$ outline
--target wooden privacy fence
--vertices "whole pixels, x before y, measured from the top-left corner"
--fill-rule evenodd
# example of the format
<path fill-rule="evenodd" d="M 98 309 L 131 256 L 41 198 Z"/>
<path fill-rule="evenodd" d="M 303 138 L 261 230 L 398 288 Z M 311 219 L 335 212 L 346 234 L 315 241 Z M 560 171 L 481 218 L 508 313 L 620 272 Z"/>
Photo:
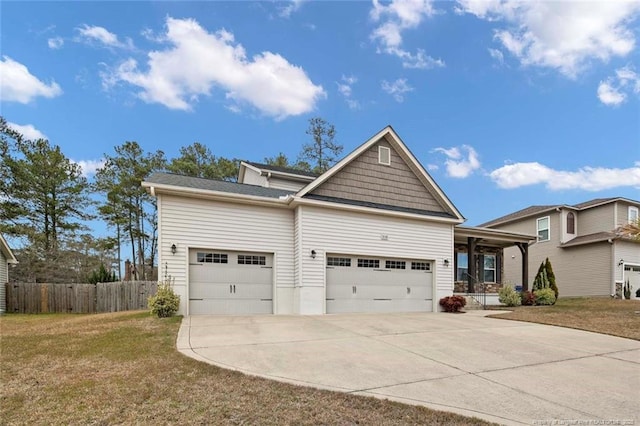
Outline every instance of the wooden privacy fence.
<path fill-rule="evenodd" d="M 50 312 L 73 313 L 95 313 L 147 309 L 147 300 L 149 296 L 157 294 L 157 282 L 137 281 L 127 281 L 93 284 L 55 284 L 33 283 L 6 283 L 6 313 L 46 313 Z"/>

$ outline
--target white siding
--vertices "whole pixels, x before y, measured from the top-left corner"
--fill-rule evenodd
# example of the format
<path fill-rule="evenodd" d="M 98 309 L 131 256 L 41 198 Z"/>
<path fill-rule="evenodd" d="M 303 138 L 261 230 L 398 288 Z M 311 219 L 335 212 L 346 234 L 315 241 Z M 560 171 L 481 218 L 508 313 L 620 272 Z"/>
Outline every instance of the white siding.
<path fill-rule="evenodd" d="M 631 242 L 617 240 L 615 243 L 614 263 L 615 267 L 615 280 L 621 282 L 623 278 L 622 276 L 623 266 L 619 266 L 618 264 L 622 259 L 625 264 L 636 265 L 640 265 L 640 244 Z"/>
<path fill-rule="evenodd" d="M 7 260 L 2 252 L 0 250 L 0 313 L 4 313 L 6 310 L 6 292 L 5 285 L 8 281 L 8 265 Z"/>
<path fill-rule="evenodd" d="M 276 189 L 288 190 L 297 192 L 305 186 L 307 185 L 307 183 L 272 177 L 268 179 L 268 187 Z"/>
<path fill-rule="evenodd" d="M 244 179 L 241 183 L 252 185 L 256 185 L 264 187 L 268 187 L 268 185 L 266 176 L 261 175 L 261 173 L 247 167 L 245 170 Z"/>
<path fill-rule="evenodd" d="M 301 314 L 321 314 L 326 312 L 325 297 L 326 253 L 340 253 L 430 260 L 434 262 L 434 306 L 441 297 L 453 294 L 453 266 L 444 267 L 444 259 L 453 259 L 453 225 L 433 222 L 334 210 L 305 206 L 300 206 L 297 214 L 301 222 L 303 231 L 300 244 L 300 280 L 297 284 L 299 288 Z M 317 254 L 315 259 L 311 258 L 311 250 L 315 250 Z"/>
<path fill-rule="evenodd" d="M 234 204 L 191 198 L 162 195 L 158 200 L 160 234 L 159 239 L 159 261 L 160 279 L 164 279 L 165 269 L 172 278 L 177 292 L 181 298 L 180 314 L 187 314 L 188 298 L 188 248 L 217 249 L 274 253 L 274 275 L 275 279 L 274 302 L 274 312 L 278 314 L 293 313 L 293 286 L 294 282 L 293 249 L 293 214 L 292 210 L 244 204 Z M 172 254 L 170 248 L 173 243 L 177 246 L 176 255 Z"/>

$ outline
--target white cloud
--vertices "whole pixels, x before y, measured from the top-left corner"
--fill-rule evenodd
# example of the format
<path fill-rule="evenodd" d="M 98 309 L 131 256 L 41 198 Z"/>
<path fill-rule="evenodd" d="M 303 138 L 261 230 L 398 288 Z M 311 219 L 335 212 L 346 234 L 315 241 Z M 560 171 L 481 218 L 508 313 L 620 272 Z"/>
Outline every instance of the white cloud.
<path fill-rule="evenodd" d="M 387 5 L 383 5 L 377 0 L 373 0 L 373 7 L 370 12 L 371 19 L 375 22 L 380 22 L 379 26 L 372 32 L 371 39 L 378 41 L 380 45 L 379 51 L 399 57 L 404 68 L 427 69 L 444 66 L 444 62 L 440 59 L 435 59 L 427 54 L 423 49 L 419 49 L 413 54 L 402 48 L 402 31 L 418 27 L 425 17 L 430 17 L 436 13 L 431 0 L 393 0 Z"/>
<path fill-rule="evenodd" d="M 626 100 L 626 94 L 622 93 L 619 89 L 613 86 L 611 80 L 601 81 L 598 87 L 597 91 L 597 95 L 600 101 L 606 105 L 612 106 L 616 106 L 622 103 Z"/>
<path fill-rule="evenodd" d="M 594 167 L 585 167 L 575 171 L 569 171 L 555 170 L 536 162 L 518 163 L 506 165 L 491 172 L 489 176 L 500 188 L 509 189 L 538 184 L 543 184 L 550 190 L 567 190 L 576 189 L 590 191 L 597 191 L 626 186 L 640 187 L 640 162 L 636 162 L 635 166 L 626 169 Z"/>
<path fill-rule="evenodd" d="M 396 101 L 400 103 L 404 101 L 404 94 L 410 92 L 414 90 L 411 86 L 408 85 L 406 79 L 400 78 L 393 82 L 389 82 L 384 79 L 381 84 L 381 88 L 387 93 L 393 96 Z"/>
<path fill-rule="evenodd" d="M 30 73 L 26 66 L 13 60 L 7 56 L 3 56 L 3 60 L 0 63 L 0 100 L 5 101 L 12 101 L 25 104 L 40 96 L 47 98 L 52 98 L 62 94 L 62 90 L 58 84 L 52 81 L 50 84 L 46 84 Z"/>
<path fill-rule="evenodd" d="M 8 127 L 12 128 L 12 129 L 21 134 L 25 138 L 29 140 L 48 139 L 47 136 L 37 129 L 31 124 L 21 125 L 11 122 L 7 122 Z"/>
<path fill-rule="evenodd" d="M 76 28 L 79 34 L 79 40 L 89 44 L 97 43 L 110 48 L 116 48 L 133 49 L 133 43 L 131 39 L 127 38 L 123 41 L 119 40 L 117 35 L 100 26 L 90 26 L 84 23 L 83 26 Z"/>
<path fill-rule="evenodd" d="M 77 164 L 81 167 L 83 176 L 88 178 L 94 175 L 98 169 L 103 167 L 105 164 L 104 158 L 99 160 L 82 160 L 78 161 L 72 160 L 71 161 Z"/>
<path fill-rule="evenodd" d="M 498 62 L 499 66 L 504 64 L 504 55 L 501 50 L 489 48 L 488 50 L 491 57 Z"/>
<path fill-rule="evenodd" d="M 359 80 L 354 76 L 347 76 L 349 77 L 343 75 L 340 82 L 336 82 L 338 88 L 338 92 L 344 97 L 346 102 L 350 109 L 355 110 L 360 108 L 360 103 L 352 98 L 352 86 Z"/>
<path fill-rule="evenodd" d="M 623 57 L 630 53 L 635 45 L 635 38 L 631 22 L 636 19 L 640 10 L 640 1 L 537 1 L 533 2 L 494 0 L 458 0 L 458 11 L 473 14 L 481 19 L 496 22 L 501 21 L 506 23 L 505 27 L 496 28 L 494 37 L 506 50 L 519 59 L 522 65 L 552 68 L 571 78 L 575 77 L 594 60 L 606 62 L 613 56 Z"/>
<path fill-rule="evenodd" d="M 460 147 L 453 147 L 448 149 L 444 148 L 437 148 L 432 151 L 442 153 L 448 158 L 445 162 L 446 169 L 448 177 L 461 178 L 465 178 L 472 174 L 475 170 L 479 169 L 481 165 L 477 153 L 474 148 L 468 145 L 463 145 Z"/>
<path fill-rule="evenodd" d="M 279 9 L 279 16 L 283 18 L 288 18 L 292 15 L 291 14 L 297 11 L 305 0 L 290 0 L 287 5 Z"/>
<path fill-rule="evenodd" d="M 48 43 L 48 47 L 52 49 L 58 49 L 62 48 L 64 44 L 64 40 L 60 37 L 52 37 L 54 38 L 49 38 L 47 42 Z"/>
<path fill-rule="evenodd" d="M 611 106 L 618 106 L 627 100 L 628 93 L 632 92 L 637 94 L 640 93 L 640 76 L 637 74 L 632 66 L 627 66 L 616 70 L 615 76 L 610 77 L 603 81 L 601 81 L 598 87 L 597 94 L 600 101 L 606 105 Z"/>
<path fill-rule="evenodd" d="M 147 103 L 159 103 L 171 109 L 190 110 L 200 95 L 210 95 L 214 87 L 225 90 L 225 98 L 238 107 L 242 104 L 249 104 L 266 114 L 280 119 L 313 111 L 318 101 L 327 96 L 321 85 L 314 85 L 303 69 L 290 63 L 278 54 L 267 51 L 255 55 L 249 59 L 243 46 L 235 42 L 233 34 L 223 30 L 210 34 L 193 19 L 176 19 L 169 17 L 166 22 L 165 50 L 152 51 L 148 53 L 147 70 L 140 70 L 135 59 L 128 59 L 109 73 L 102 73 L 103 85 L 110 86 L 121 81 L 142 88 L 138 96 Z"/>

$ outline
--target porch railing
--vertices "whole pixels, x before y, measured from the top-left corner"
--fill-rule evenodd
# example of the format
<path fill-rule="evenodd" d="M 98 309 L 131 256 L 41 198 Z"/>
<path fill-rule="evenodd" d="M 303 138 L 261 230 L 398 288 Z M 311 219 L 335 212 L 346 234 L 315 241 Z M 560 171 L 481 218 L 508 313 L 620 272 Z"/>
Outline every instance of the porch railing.
<path fill-rule="evenodd" d="M 486 286 L 484 282 L 481 282 L 474 277 L 467 273 L 465 273 L 466 277 L 472 281 L 473 285 L 474 292 L 468 293 L 466 294 L 482 306 L 482 309 L 486 310 L 487 305 L 486 300 Z"/>

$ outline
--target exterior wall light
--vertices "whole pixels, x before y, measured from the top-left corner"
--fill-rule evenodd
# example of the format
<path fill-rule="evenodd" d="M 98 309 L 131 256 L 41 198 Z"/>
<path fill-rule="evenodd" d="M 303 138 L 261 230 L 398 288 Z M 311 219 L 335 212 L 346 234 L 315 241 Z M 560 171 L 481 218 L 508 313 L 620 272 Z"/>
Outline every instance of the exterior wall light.
<path fill-rule="evenodd" d="M 314 259 L 316 258 L 316 252 L 315 250 L 311 250 L 311 258 Z"/>
<path fill-rule="evenodd" d="M 177 250 L 177 248 L 175 244 L 172 244 L 171 247 L 171 252 L 174 256 Z"/>
<path fill-rule="evenodd" d="M 618 261 L 618 266 L 622 266 L 624 263 L 624 259 L 620 259 L 619 263 Z"/>
<path fill-rule="evenodd" d="M 444 263 L 443 261 L 445 267 L 448 267 L 450 263 L 449 259 L 444 259 Z"/>

